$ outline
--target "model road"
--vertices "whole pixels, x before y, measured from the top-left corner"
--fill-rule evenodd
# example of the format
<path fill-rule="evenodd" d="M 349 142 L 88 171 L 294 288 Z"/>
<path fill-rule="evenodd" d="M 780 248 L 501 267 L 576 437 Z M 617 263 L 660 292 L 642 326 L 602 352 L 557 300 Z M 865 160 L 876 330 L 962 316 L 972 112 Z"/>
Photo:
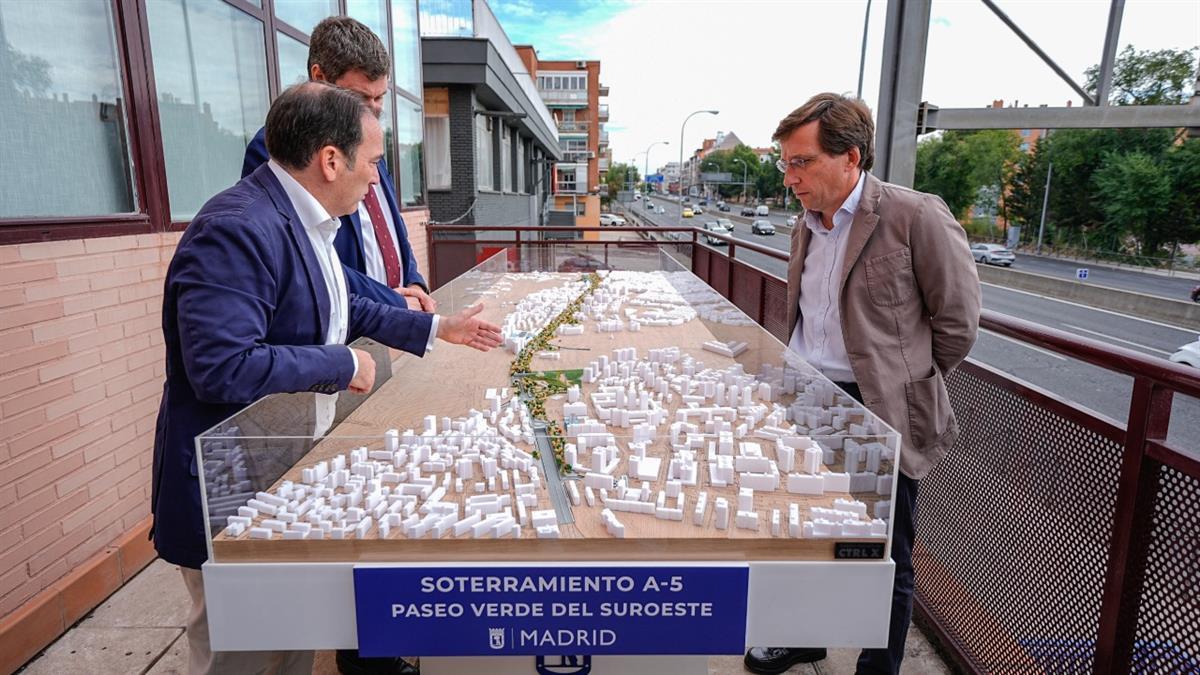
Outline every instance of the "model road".
<path fill-rule="evenodd" d="M 982 330 L 970 357 L 1123 423 L 1127 419 L 1132 379 L 1076 360 Z M 983 284 L 983 301 L 986 308 L 1112 345 L 1132 349 L 1152 357 L 1165 359 L 1182 345 L 1197 339 L 1196 333 L 1189 330 L 988 284 Z M 1176 395 L 1168 438 L 1176 447 L 1200 455 L 1200 401 Z M 751 235 L 747 224 L 735 221 L 733 237 L 787 252 L 791 238 L 781 233 L 773 236 Z M 736 258 L 782 278 L 786 276 L 786 262 L 739 248 L 735 253 Z M 670 213 L 672 203 L 662 201 L 668 213 L 651 216 L 659 226 L 673 226 L 677 223 Z M 697 218 L 683 219 L 684 223 L 698 226 L 719 216 L 706 213 Z M 1142 273 L 1117 271 L 1122 276 L 1152 277 Z M 1027 256 L 1019 256 L 1017 265 L 1022 265 Z M 725 247 L 711 247 L 722 254 Z"/>

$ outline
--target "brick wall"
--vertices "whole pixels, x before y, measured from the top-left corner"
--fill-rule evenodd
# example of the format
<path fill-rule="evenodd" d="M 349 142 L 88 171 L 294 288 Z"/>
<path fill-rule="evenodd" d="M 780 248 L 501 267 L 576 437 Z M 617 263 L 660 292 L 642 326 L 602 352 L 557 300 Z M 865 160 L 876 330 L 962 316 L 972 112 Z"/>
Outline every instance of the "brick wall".
<path fill-rule="evenodd" d="M 151 448 L 164 371 L 160 310 L 163 279 L 179 233 L 37 243 L 0 247 L 0 618 L 7 615 L 121 536 L 149 514 Z"/>
<path fill-rule="evenodd" d="M 164 277 L 181 233 L 170 233 L 0 246 L 0 620 L 107 548 L 149 516 L 153 436 L 164 374 L 164 354 L 161 330 L 161 300 Z M 428 277 L 427 209 L 404 212 L 410 241 L 422 273 Z"/>
<path fill-rule="evenodd" d="M 451 190 L 428 191 L 431 218 L 442 223 L 459 217 L 469 208 L 476 193 L 474 108 L 474 96 L 471 88 L 464 86 L 450 86 L 449 91 L 451 182 Z M 462 225 L 475 225 L 474 216 L 470 214 L 455 223 Z"/>

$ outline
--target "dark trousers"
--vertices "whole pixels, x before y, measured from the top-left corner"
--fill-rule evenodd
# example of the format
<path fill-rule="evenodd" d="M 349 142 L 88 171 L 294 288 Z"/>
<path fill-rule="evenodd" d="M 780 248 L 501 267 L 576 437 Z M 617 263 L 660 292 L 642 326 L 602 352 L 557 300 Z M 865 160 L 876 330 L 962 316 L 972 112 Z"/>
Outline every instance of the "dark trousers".
<path fill-rule="evenodd" d="M 912 564 L 912 550 L 914 538 L 918 481 L 896 472 L 897 484 L 896 497 L 891 507 L 893 530 L 891 556 L 895 564 L 895 569 L 889 630 L 888 646 L 884 649 L 863 649 L 857 663 L 857 673 L 885 673 L 898 674 L 904 654 L 906 638 L 911 619 L 914 587 L 914 572 Z M 836 383 L 861 404 L 862 395 L 856 383 Z"/>

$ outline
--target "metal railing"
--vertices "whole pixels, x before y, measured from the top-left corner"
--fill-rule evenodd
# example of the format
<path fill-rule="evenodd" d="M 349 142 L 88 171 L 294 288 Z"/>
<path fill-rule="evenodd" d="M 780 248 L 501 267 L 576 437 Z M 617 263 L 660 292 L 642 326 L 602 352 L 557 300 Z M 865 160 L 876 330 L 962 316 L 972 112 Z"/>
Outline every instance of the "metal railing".
<path fill-rule="evenodd" d="M 980 328 L 1132 378 L 1128 417 L 1121 423 L 969 358 L 946 379 L 962 434 L 943 460 L 920 482 L 914 550 L 916 615 L 962 669 L 972 672 L 1200 672 L 1200 458 L 1166 442 L 1174 393 L 1200 398 L 1200 377 L 1186 367 L 984 309 Z M 749 250 L 786 261 L 785 252 L 690 227 L 512 228 L 429 226 L 431 277 L 437 286 L 473 266 L 482 251 L 510 248 L 510 261 L 562 243 L 603 247 L 605 263 L 611 248 L 661 246 L 785 344 L 788 338 L 786 281 L 736 258 L 738 251 Z M 581 242 L 573 238 L 592 231 L 629 233 L 635 240 Z M 727 252 L 703 243 L 708 236 L 727 242 Z"/>
<path fill-rule="evenodd" d="M 577 104 L 586 106 L 588 103 L 588 92 L 585 90 L 572 90 L 550 89 L 539 88 L 538 91 L 542 98 L 547 104 L 564 103 Z"/>
<path fill-rule="evenodd" d="M 586 134 L 590 127 L 590 121 L 584 120 L 561 120 L 557 122 L 557 126 L 560 133 L 577 133 Z"/>

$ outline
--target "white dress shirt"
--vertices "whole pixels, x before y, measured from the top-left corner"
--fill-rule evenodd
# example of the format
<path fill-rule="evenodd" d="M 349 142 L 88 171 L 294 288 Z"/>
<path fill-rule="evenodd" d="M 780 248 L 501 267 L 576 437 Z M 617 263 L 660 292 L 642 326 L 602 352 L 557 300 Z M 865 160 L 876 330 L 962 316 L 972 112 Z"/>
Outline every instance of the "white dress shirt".
<path fill-rule="evenodd" d="M 360 218 L 365 262 L 365 272 L 371 279 L 387 285 L 387 274 L 380 246 L 375 234 L 374 224 L 364 202 L 360 202 L 358 208 L 358 214 Z M 395 251 L 399 262 L 401 283 L 403 287 L 404 271 L 404 259 L 399 246 L 399 239 L 385 194 L 379 185 L 374 185 L 370 188 L 374 190 L 385 219 L 385 226 L 391 234 L 393 247 Z"/>
<path fill-rule="evenodd" d="M 288 196 L 302 224 L 319 264 L 330 303 L 330 314 L 324 344 L 344 344 L 348 331 L 348 294 L 344 274 L 333 242 L 341 221 L 330 216 L 323 206 L 297 181 L 273 160 L 269 160 L 268 165 Z M 335 417 L 337 394 L 321 394 L 316 395 L 316 418 L 314 436 L 323 436 L 332 425 Z M 358 358 L 352 349 L 346 346 L 353 360 L 355 376 L 358 370 Z"/>
<path fill-rule="evenodd" d="M 826 230 L 819 212 L 806 211 L 803 222 L 812 234 L 808 245 L 800 283 L 799 318 L 788 346 L 834 382 L 854 382 L 855 378 L 851 368 L 842 333 L 840 302 L 840 285 L 850 228 L 862 194 L 865 176 L 862 172 L 855 187 L 832 217 L 834 228 Z"/>

